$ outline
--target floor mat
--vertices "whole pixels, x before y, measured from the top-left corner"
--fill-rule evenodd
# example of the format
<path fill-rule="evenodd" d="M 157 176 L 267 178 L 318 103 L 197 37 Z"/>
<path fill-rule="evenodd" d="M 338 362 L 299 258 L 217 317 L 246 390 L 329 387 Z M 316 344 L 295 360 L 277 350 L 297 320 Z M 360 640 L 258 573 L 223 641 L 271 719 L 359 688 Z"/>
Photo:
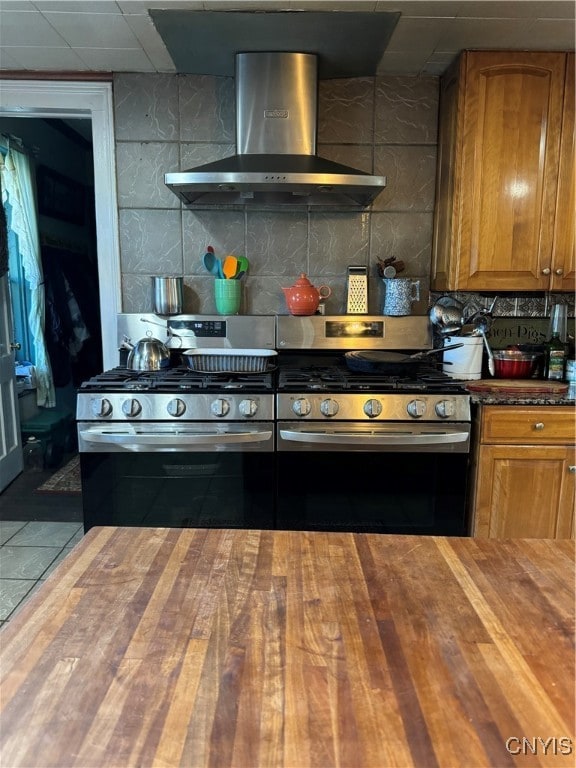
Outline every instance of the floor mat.
<path fill-rule="evenodd" d="M 79 456 L 75 456 L 63 467 L 55 473 L 46 481 L 35 490 L 35 493 L 77 494 L 81 494 L 81 485 Z"/>

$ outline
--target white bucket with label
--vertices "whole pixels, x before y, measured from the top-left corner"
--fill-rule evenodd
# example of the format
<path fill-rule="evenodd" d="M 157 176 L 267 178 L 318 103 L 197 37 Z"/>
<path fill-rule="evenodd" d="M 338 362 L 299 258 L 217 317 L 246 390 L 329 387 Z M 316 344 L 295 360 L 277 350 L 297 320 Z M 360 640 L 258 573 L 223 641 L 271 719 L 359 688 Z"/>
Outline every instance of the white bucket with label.
<path fill-rule="evenodd" d="M 462 380 L 473 380 L 481 378 L 483 353 L 483 341 L 481 337 L 477 336 L 456 336 L 444 338 L 444 346 L 448 346 L 452 344 L 462 344 L 463 346 L 456 349 L 448 350 L 443 353 L 443 372 L 452 378 Z"/>

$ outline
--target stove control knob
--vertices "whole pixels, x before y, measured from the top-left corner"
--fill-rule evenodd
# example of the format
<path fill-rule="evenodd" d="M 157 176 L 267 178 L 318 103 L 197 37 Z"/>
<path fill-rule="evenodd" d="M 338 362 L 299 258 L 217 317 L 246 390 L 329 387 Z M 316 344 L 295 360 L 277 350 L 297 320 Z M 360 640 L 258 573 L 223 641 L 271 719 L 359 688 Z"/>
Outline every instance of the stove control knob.
<path fill-rule="evenodd" d="M 417 418 L 423 416 L 426 410 L 426 403 L 421 400 L 416 399 L 409 402 L 407 406 L 407 411 L 410 416 Z"/>
<path fill-rule="evenodd" d="M 382 411 L 382 405 L 380 401 L 376 399 L 370 399 L 365 403 L 363 408 L 364 412 L 368 417 L 372 418 L 376 417 L 380 415 Z"/>
<path fill-rule="evenodd" d="M 186 411 L 186 405 L 184 401 L 179 398 L 174 398 L 168 402 L 167 406 L 167 410 L 168 414 L 174 417 L 179 417 L 183 415 Z"/>
<path fill-rule="evenodd" d="M 255 400 L 251 399 L 245 399 L 240 402 L 239 407 L 240 414 L 246 417 L 251 417 L 255 415 L 258 409 L 258 404 Z"/>
<path fill-rule="evenodd" d="M 453 400 L 442 400 L 435 404 L 435 410 L 437 415 L 441 418 L 449 418 L 455 414 L 455 408 Z"/>
<path fill-rule="evenodd" d="M 223 417 L 227 415 L 230 410 L 230 405 L 228 401 L 222 398 L 219 398 L 212 402 L 211 407 L 211 413 L 215 416 L 219 417 Z"/>
<path fill-rule="evenodd" d="M 100 398 L 92 401 L 92 409 L 93 415 L 99 418 L 105 417 L 111 414 L 113 409 L 112 405 L 108 399 L 104 398 Z"/>
<path fill-rule="evenodd" d="M 323 415 L 329 417 L 335 416 L 338 413 L 339 407 L 338 403 L 334 399 L 328 398 L 321 402 L 320 406 L 320 410 Z"/>
<path fill-rule="evenodd" d="M 122 411 L 126 416 L 130 417 L 134 417 L 140 414 L 142 410 L 142 406 L 138 400 L 134 398 L 126 399 L 122 404 Z"/>
<path fill-rule="evenodd" d="M 305 416 L 309 414 L 311 410 L 311 405 L 309 401 L 305 398 L 298 398 L 292 405 L 292 409 L 295 414 L 299 416 Z"/>

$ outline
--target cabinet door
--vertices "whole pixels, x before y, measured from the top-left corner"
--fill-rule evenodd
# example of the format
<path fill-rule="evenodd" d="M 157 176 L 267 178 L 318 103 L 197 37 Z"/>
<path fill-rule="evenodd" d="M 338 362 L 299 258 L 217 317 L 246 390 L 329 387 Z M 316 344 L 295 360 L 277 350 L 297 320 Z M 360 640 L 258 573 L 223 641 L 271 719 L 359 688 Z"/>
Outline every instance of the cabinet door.
<path fill-rule="evenodd" d="M 567 58 L 566 79 L 560 157 L 560 161 L 552 263 L 551 288 L 558 291 L 574 291 L 576 287 L 576 176 L 575 153 L 575 56 L 572 52 Z"/>
<path fill-rule="evenodd" d="M 466 54 L 466 63 L 461 170 L 461 206 L 460 227 L 457 257 L 459 261 L 457 287 L 466 290 L 547 290 L 550 285 L 550 279 L 563 103 L 566 53 L 494 52 L 472 52 Z"/>
<path fill-rule="evenodd" d="M 523 446 L 489 445 L 480 447 L 476 484 L 475 515 L 474 535 L 479 537 L 502 538 L 570 538 L 573 533 L 574 493 L 574 452 L 571 448 L 560 446 Z"/>

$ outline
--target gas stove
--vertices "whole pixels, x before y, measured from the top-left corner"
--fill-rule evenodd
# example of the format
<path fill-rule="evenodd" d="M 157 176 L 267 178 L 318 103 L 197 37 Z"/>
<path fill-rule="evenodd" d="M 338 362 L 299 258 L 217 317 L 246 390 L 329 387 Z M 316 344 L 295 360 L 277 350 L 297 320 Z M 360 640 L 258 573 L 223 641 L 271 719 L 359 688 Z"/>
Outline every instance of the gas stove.
<path fill-rule="evenodd" d="M 123 367 L 119 367 L 95 376 L 82 384 L 78 393 L 77 404 L 77 418 L 84 421 L 97 420 L 182 421 L 212 419 L 223 420 L 269 420 L 273 418 L 274 405 L 273 400 L 274 383 L 272 373 L 201 373 L 182 367 L 150 372 L 135 372 Z"/>

